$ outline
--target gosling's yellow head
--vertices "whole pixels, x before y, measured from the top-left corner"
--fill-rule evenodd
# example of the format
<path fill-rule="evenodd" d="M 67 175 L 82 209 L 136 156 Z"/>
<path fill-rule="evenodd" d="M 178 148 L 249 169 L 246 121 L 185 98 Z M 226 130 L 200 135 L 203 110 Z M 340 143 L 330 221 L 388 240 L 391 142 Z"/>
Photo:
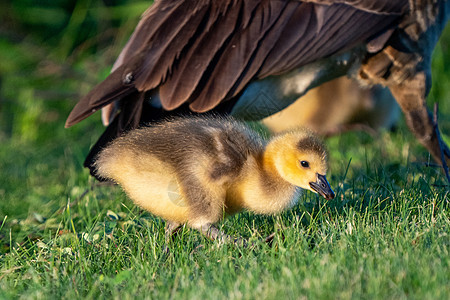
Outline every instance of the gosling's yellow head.
<path fill-rule="evenodd" d="M 267 154 L 273 165 L 281 177 L 292 184 L 319 194 L 328 200 L 333 199 L 335 195 L 326 178 L 327 166 L 327 152 L 324 145 L 312 132 L 305 130 L 297 130 L 299 131 L 288 132 L 280 135 L 272 140 L 267 147 Z"/>

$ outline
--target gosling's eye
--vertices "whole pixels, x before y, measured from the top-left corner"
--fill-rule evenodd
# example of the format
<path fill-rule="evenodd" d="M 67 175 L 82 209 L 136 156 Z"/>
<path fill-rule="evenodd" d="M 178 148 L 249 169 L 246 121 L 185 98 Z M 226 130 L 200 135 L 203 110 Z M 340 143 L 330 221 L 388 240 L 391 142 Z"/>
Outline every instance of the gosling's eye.
<path fill-rule="evenodd" d="M 303 168 L 309 168 L 309 162 L 305 161 L 301 161 L 300 164 Z"/>

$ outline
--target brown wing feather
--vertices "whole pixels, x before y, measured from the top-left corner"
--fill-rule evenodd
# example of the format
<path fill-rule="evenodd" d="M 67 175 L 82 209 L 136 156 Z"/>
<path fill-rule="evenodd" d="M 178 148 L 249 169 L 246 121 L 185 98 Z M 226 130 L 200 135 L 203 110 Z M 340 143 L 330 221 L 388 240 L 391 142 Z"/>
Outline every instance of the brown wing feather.
<path fill-rule="evenodd" d="M 221 7 L 213 7 L 205 29 L 201 31 L 188 51 L 174 68 L 172 75 L 161 85 L 159 90 L 161 98 L 164 99 L 164 108 L 168 110 L 174 109 L 189 99 L 194 92 L 201 79 L 219 51 L 223 48 L 227 40 L 235 30 L 240 11 L 240 6 L 235 3 L 229 3 L 226 7 L 222 1 L 217 1 L 213 5 Z"/>
<path fill-rule="evenodd" d="M 162 105 L 167 109 L 173 109 L 187 101 L 191 102 L 190 108 L 195 111 L 206 111 L 239 92 L 253 79 L 283 73 L 318 59 L 335 53 L 357 43 L 361 43 L 382 32 L 392 24 L 409 8 L 408 0 L 391 1 L 385 0 L 316 0 L 306 1 L 252 0 L 159 0 L 147 11 L 116 62 L 113 73 L 78 103 L 67 120 L 67 126 L 75 124 L 99 108 L 136 90 L 142 92 L 159 87 Z"/>
<path fill-rule="evenodd" d="M 305 4 L 297 2 L 288 2 L 286 6 L 283 10 L 280 15 L 275 21 L 272 27 L 260 42 L 255 52 L 251 61 L 244 72 L 240 76 L 235 85 L 229 92 L 228 97 L 233 97 L 244 88 L 246 84 L 254 78 L 261 70 L 261 68 L 264 64 L 270 52 L 281 47 L 277 47 L 278 42 L 282 36 L 284 31 L 287 27 L 289 22 L 294 16 L 300 6 Z M 296 35 L 300 35 L 297 31 Z M 307 6 L 312 7 L 312 4 Z"/>
<path fill-rule="evenodd" d="M 142 67 L 139 74 L 135 74 L 136 78 L 136 88 L 141 91 L 145 91 L 154 88 L 164 81 L 170 72 L 176 60 L 194 35 L 208 10 L 207 6 L 198 7 L 194 10 L 189 10 L 189 3 L 185 2 L 181 5 L 162 23 L 160 30 L 155 33 L 153 37 L 146 42 L 146 45 L 142 51 L 146 54 L 143 56 Z"/>
<path fill-rule="evenodd" d="M 128 42 L 122 50 L 113 67 L 113 71 L 125 62 L 132 57 L 141 49 L 148 44 L 148 41 L 153 38 L 156 32 L 160 29 L 162 25 L 173 12 L 175 10 L 184 2 L 182 1 L 158 1 L 151 6 L 143 13 L 142 18 L 136 27 Z M 165 11 L 167 13 L 158 13 L 161 11 Z"/>
<path fill-rule="evenodd" d="M 253 18 L 246 28 L 240 28 L 237 30 L 211 72 L 207 81 L 200 89 L 199 93 L 189 107 L 194 111 L 201 112 L 210 110 L 223 100 L 249 65 L 255 52 L 259 47 L 260 42 L 276 21 L 286 6 L 287 1 L 260 1 L 260 5 L 257 6 L 253 13 Z M 244 0 L 244 12 L 248 15 L 252 14 Z M 255 9 L 252 5 L 251 9 Z"/>
<path fill-rule="evenodd" d="M 136 89 L 131 85 L 125 85 L 123 82 L 122 75 L 125 65 L 108 76 L 108 78 L 95 87 L 74 106 L 66 121 L 65 127 L 69 127 L 81 121 L 89 116 L 102 107 L 120 98 L 124 97 L 132 93 Z"/>
<path fill-rule="evenodd" d="M 135 90 L 144 91 L 157 87 L 168 74 L 176 58 L 187 43 L 191 35 L 199 27 L 199 21 L 206 12 L 207 5 L 210 1 L 205 0 L 199 1 L 186 1 L 164 0 L 157 2 L 149 8 L 127 44 L 120 54 L 111 74 L 106 79 L 80 100 L 71 112 L 66 122 L 66 128 L 74 125 L 104 106 L 114 101 L 118 101 Z M 135 116 L 126 116 L 131 119 L 135 119 Z"/>
<path fill-rule="evenodd" d="M 395 15 L 393 14 L 401 15 L 405 13 L 409 6 L 407 1 L 387 0 L 304 0 L 301 2 L 307 2 L 325 5 L 344 4 L 367 12 L 380 14 Z"/>
<path fill-rule="evenodd" d="M 258 78 L 263 78 L 268 76 L 281 74 L 320 58 L 325 57 L 352 47 L 356 44 L 365 41 L 377 33 L 377 31 L 381 32 L 396 20 L 396 16 L 390 16 L 376 15 L 359 10 L 353 8 L 345 5 L 321 6 L 315 6 L 309 7 L 305 5 L 299 8 L 290 23 L 286 25 L 285 30 L 281 33 L 281 37 L 277 44 L 284 44 L 287 48 L 273 48 L 264 63 L 258 75 Z M 309 18 L 303 23 L 298 21 L 298 19 Z M 364 26 L 360 26 L 363 22 Z"/>

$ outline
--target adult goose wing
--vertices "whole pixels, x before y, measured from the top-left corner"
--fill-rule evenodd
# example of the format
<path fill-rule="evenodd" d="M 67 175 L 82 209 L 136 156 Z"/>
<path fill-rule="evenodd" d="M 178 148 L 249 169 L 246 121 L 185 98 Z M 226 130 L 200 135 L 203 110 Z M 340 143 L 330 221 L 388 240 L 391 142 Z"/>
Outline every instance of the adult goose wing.
<path fill-rule="evenodd" d="M 132 105 L 141 105 L 144 98 L 141 94 L 153 90 L 158 90 L 162 107 L 166 110 L 172 110 L 187 102 L 192 111 L 204 112 L 237 95 L 252 80 L 284 73 L 319 59 L 367 41 L 384 33 L 388 28 L 393 27 L 408 9 L 408 1 L 366 0 L 309 1 L 267 0 L 158 0 L 146 11 L 129 41 L 119 56 L 111 74 L 78 102 L 67 119 L 66 126 L 72 126 L 106 105 L 118 101 L 123 112 L 134 113 L 120 118 L 127 124 L 137 124 L 140 119 L 141 109 L 128 107 Z"/>

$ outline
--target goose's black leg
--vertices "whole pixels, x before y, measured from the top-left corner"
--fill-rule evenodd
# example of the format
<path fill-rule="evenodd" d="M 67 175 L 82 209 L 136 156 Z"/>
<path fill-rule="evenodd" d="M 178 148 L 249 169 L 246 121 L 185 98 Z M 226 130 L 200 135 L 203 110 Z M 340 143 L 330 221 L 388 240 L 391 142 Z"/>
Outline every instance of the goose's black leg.
<path fill-rule="evenodd" d="M 448 158 L 450 158 L 450 151 L 448 147 L 442 139 L 440 133 L 440 131 L 438 127 L 438 103 L 435 103 L 434 107 L 433 122 L 434 130 L 440 145 L 442 166 L 448 182 L 450 185 L 450 177 L 449 170 L 447 162 Z"/>
<path fill-rule="evenodd" d="M 435 106 L 433 119 L 426 106 L 426 77 L 424 73 L 420 72 L 410 79 L 405 80 L 400 84 L 389 87 L 405 115 L 406 121 L 410 129 L 422 145 L 426 147 L 435 160 L 442 166 L 449 184 L 450 178 L 448 168 L 450 161 L 450 150 L 441 137 L 437 121 L 437 106 Z"/>

